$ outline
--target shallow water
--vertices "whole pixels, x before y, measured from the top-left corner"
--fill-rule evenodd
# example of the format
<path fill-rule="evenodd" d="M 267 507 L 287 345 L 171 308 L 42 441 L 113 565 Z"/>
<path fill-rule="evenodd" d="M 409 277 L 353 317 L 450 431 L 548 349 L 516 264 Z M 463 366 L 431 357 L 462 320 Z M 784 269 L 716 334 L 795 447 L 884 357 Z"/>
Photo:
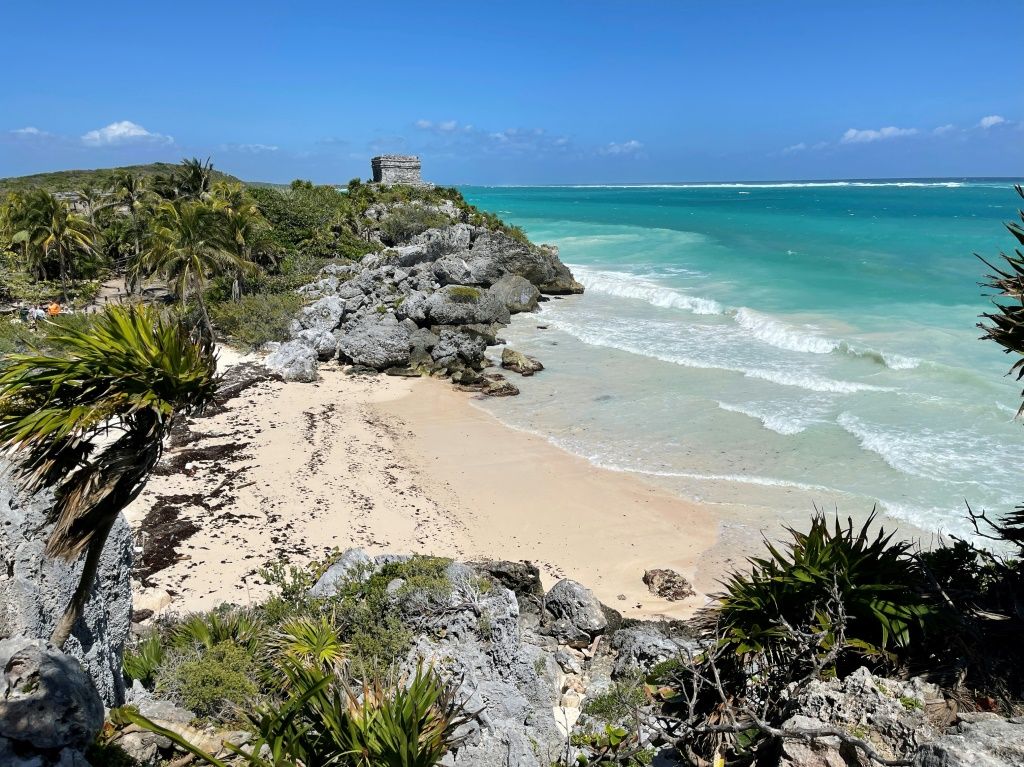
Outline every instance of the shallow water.
<path fill-rule="evenodd" d="M 485 405 L 503 420 L 541 434 L 602 466 L 644 473 L 692 498 L 784 512 L 809 510 L 812 504 L 860 513 L 877 503 L 890 515 L 921 528 L 965 532 L 964 501 L 1003 514 L 1021 500 L 1015 456 L 1024 440 L 1024 429 L 1014 419 L 1020 388 L 1004 376 L 1009 362 L 996 345 L 978 340 L 977 317 L 988 305 L 978 284 L 986 269 L 972 253 L 993 257 L 1012 244 L 1001 223 L 1013 219 L 1018 199 L 1008 181 L 864 184 L 713 185 L 620 187 L 463 188 L 468 200 L 523 227 L 534 241 L 554 243 L 587 290 L 586 295 L 546 302 L 539 314 L 517 316 L 506 334 L 510 344 L 547 362 L 546 372 L 522 382 L 522 396 Z"/>

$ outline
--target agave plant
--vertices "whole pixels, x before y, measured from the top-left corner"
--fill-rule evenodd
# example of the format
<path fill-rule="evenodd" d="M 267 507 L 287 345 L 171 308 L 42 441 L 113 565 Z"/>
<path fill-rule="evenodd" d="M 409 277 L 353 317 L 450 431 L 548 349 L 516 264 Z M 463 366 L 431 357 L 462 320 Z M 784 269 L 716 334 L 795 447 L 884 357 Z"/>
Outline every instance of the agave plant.
<path fill-rule="evenodd" d="M 90 326 L 78 329 L 51 324 L 48 343 L 61 348 L 62 355 L 26 354 L 10 355 L 0 378 L 0 449 L 9 453 L 15 464 L 15 476 L 27 493 L 50 487 L 56 496 L 49 517 L 54 526 L 45 548 L 46 554 L 72 561 L 85 554 L 85 561 L 77 587 L 50 640 L 62 648 L 92 588 L 104 543 L 119 512 L 139 494 L 162 451 L 164 438 L 178 414 L 196 411 L 211 401 L 218 386 L 213 353 L 208 345 L 195 341 L 179 324 L 161 318 L 153 309 L 123 305 L 109 309 Z"/>
<path fill-rule="evenodd" d="M 787 528 L 792 540 L 782 548 L 766 541 L 769 556 L 749 559 L 752 567 L 749 575 L 733 573 L 725 583 L 726 591 L 720 596 L 719 627 L 737 653 L 769 651 L 788 642 L 792 627 L 814 624 L 809 628 L 826 634 L 832 630 L 823 609 L 830 600 L 839 599 L 846 621 L 843 631 L 847 648 L 871 654 L 881 654 L 892 648 L 906 650 L 932 613 L 920 564 L 911 551 L 911 544 L 893 540 L 893 533 L 886 534 L 882 527 L 873 536 L 869 530 L 875 519 L 874 510 L 858 531 L 850 518 L 844 526 L 837 516 L 831 526 L 823 513 L 815 513 L 808 533 Z"/>
<path fill-rule="evenodd" d="M 125 652 L 122 664 L 124 675 L 131 680 L 137 680 L 148 689 L 152 689 L 156 675 L 165 658 L 164 648 L 158 635 L 153 635 Z"/>

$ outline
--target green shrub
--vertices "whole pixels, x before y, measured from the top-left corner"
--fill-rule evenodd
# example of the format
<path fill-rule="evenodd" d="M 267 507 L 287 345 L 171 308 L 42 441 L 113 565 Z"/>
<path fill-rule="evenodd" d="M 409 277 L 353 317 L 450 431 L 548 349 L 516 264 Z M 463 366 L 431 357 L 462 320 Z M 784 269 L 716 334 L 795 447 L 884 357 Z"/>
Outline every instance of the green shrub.
<path fill-rule="evenodd" d="M 232 722 L 236 717 L 233 713 L 235 707 L 243 706 L 257 697 L 259 691 L 255 682 L 257 667 L 252 655 L 234 642 L 224 641 L 213 645 L 207 649 L 180 652 L 169 656 L 157 674 L 155 690 L 158 694 L 166 696 L 200 716 Z"/>
<path fill-rule="evenodd" d="M 388 246 L 394 246 L 407 242 L 413 237 L 431 228 L 445 226 L 451 223 L 450 219 L 443 214 L 418 205 L 401 205 L 393 208 L 387 217 L 380 223 L 381 238 Z"/>
<path fill-rule="evenodd" d="M 234 608 L 220 608 L 207 613 L 190 615 L 172 629 L 170 635 L 172 644 L 179 648 L 197 647 L 210 649 L 226 641 L 251 650 L 259 646 L 263 639 L 264 628 L 258 612 Z"/>
<path fill-rule="evenodd" d="M 449 297 L 454 301 L 460 303 L 478 303 L 483 293 L 478 288 L 467 286 L 451 286 L 447 292 Z"/>
<path fill-rule="evenodd" d="M 290 336 L 289 327 L 304 303 L 302 297 L 293 293 L 247 295 L 237 302 L 229 301 L 211 306 L 209 310 L 214 324 L 226 335 L 251 348 L 257 348 L 266 342 L 287 340 Z"/>
<path fill-rule="evenodd" d="M 753 567 L 749 575 L 734 573 L 728 578 L 717 616 L 726 641 L 736 653 L 772 652 L 792 639 L 790 627 L 808 627 L 829 635 L 833 630 L 825 608 L 837 598 L 846 617 L 845 640 L 847 649 L 876 656 L 892 649 L 907 653 L 934 611 L 919 560 L 912 555 L 910 543 L 896 542 L 881 528 L 873 538 L 869 531 L 875 517 L 873 512 L 860 530 L 855 530 L 851 519 L 844 527 L 837 516 L 832 526 L 820 512 L 812 518 L 810 530 L 805 533 L 788 528 L 792 540 L 781 548 L 766 542 L 770 557 L 749 559 Z"/>
<path fill-rule="evenodd" d="M 637 709 L 648 703 L 647 696 L 641 679 L 637 677 L 631 677 L 617 681 L 606 691 L 586 699 L 582 709 L 582 714 L 605 724 L 614 726 L 629 720 Z"/>

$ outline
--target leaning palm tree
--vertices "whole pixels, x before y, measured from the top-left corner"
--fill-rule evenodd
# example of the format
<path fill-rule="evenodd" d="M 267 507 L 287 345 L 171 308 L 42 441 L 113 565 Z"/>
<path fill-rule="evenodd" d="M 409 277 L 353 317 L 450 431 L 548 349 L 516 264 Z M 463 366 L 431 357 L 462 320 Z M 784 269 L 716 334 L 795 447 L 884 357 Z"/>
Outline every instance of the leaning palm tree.
<path fill-rule="evenodd" d="M 86 555 L 78 586 L 50 638 L 55 646 L 64 646 L 92 588 L 102 550 L 117 515 L 139 494 L 162 451 L 164 438 L 178 414 L 194 412 L 211 401 L 218 384 L 211 345 L 192 337 L 180 324 L 164 320 L 150 307 L 120 306 L 107 309 L 88 330 L 77 330 L 51 325 L 50 338 L 65 351 L 62 355 L 25 354 L 11 355 L 0 377 L 0 448 L 13 458 L 17 478 L 28 493 L 51 487 L 56 495 L 49 517 L 54 526 L 44 549 L 48 555 L 72 561 Z"/>
<path fill-rule="evenodd" d="M 255 264 L 240 257 L 228 247 L 220 213 L 207 203 L 195 201 L 164 202 L 159 206 L 151 235 L 149 247 L 134 267 L 140 274 L 159 274 L 164 277 L 184 308 L 189 300 L 194 300 L 199 314 L 199 324 L 205 339 L 212 343 L 214 336 L 204 297 L 207 281 L 210 276 L 250 274 L 258 269 Z"/>

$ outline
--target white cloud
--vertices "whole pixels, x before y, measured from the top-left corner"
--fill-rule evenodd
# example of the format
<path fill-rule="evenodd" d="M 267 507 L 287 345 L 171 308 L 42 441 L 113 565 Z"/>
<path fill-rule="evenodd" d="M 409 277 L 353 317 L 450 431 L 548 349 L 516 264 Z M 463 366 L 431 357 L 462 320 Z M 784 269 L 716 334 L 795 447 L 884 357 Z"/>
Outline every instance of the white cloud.
<path fill-rule="evenodd" d="M 984 129 L 988 129 L 1007 122 L 1005 118 L 999 115 L 991 115 L 981 118 L 978 124 L 978 127 Z"/>
<path fill-rule="evenodd" d="M 890 126 L 879 129 L 863 129 L 863 130 L 851 128 L 846 131 L 841 138 L 841 143 L 866 143 L 884 140 L 915 135 L 918 133 L 917 128 L 900 128 L 893 126 Z"/>
<path fill-rule="evenodd" d="M 416 127 L 420 129 L 427 130 L 433 128 L 433 122 L 429 120 L 423 119 L 419 119 L 414 123 Z"/>
<path fill-rule="evenodd" d="M 458 127 L 457 121 L 453 120 L 449 120 L 447 121 L 443 121 L 437 124 L 437 129 L 443 132 L 450 132 L 455 131 Z"/>
<path fill-rule="evenodd" d="M 643 143 L 634 139 L 632 139 L 619 143 L 611 142 L 598 149 L 598 153 L 604 155 L 616 156 L 623 155 L 637 155 L 643 151 L 644 147 Z"/>
<path fill-rule="evenodd" d="M 947 124 L 940 126 L 936 127 L 932 132 L 936 135 L 943 135 L 947 134 L 956 130 L 956 126 L 952 124 Z"/>
<path fill-rule="evenodd" d="M 143 141 L 168 144 L 173 143 L 172 137 L 148 131 L 143 127 L 131 121 L 125 120 L 112 123 L 102 128 L 87 132 L 81 138 L 83 143 L 93 146 L 104 146 Z"/>
<path fill-rule="evenodd" d="M 799 142 L 799 143 L 789 146 L 783 149 L 782 153 L 786 154 L 805 151 L 808 147 L 805 142 Z"/>
<path fill-rule="evenodd" d="M 47 133 L 33 126 L 27 126 L 25 127 L 11 130 L 10 133 L 17 135 L 30 136 L 41 136 L 48 135 Z"/>

